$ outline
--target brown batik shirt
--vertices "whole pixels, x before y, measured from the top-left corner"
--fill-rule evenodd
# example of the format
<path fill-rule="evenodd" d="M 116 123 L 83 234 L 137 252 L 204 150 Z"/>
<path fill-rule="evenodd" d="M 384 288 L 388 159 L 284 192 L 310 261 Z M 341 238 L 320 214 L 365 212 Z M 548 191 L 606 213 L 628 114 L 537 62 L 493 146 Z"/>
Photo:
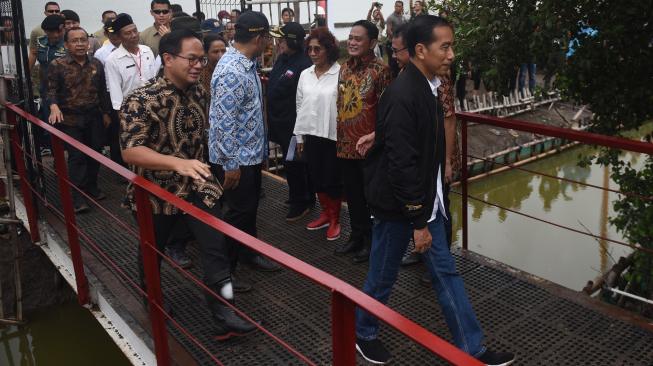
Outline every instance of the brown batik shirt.
<path fill-rule="evenodd" d="M 57 104 L 64 116 L 63 125 L 75 126 L 80 118 L 89 113 L 103 112 L 108 114 L 111 109 L 110 101 L 107 90 L 104 69 L 102 63 L 97 59 L 87 56 L 86 62 L 82 65 L 75 61 L 69 54 L 51 62 L 48 71 L 48 98 L 50 104 Z"/>
<path fill-rule="evenodd" d="M 356 150 L 356 144 L 361 137 L 374 132 L 375 128 L 377 105 L 381 95 L 391 80 L 391 74 L 389 68 L 371 52 L 361 58 L 354 56 L 341 66 L 338 88 L 337 111 L 337 157 L 348 159 L 364 159 Z"/>
<path fill-rule="evenodd" d="M 142 146 L 149 148 L 161 154 L 174 156 L 183 159 L 195 159 L 205 163 L 206 142 L 206 106 L 208 102 L 208 95 L 200 84 L 193 85 L 186 91 L 180 90 L 164 77 L 160 77 L 154 82 L 136 90 L 124 100 L 120 113 L 120 142 L 122 150 Z M 208 207 L 213 207 L 222 195 L 223 188 L 214 176 L 201 183 L 174 171 L 148 169 L 138 166 L 130 166 L 133 171 L 179 197 L 185 199 L 192 192 L 197 193 Z M 150 194 L 153 214 L 173 215 L 178 213 L 178 208 Z M 133 185 L 129 185 L 126 200 L 132 210 L 136 210 Z"/>
<path fill-rule="evenodd" d="M 453 87 L 452 81 L 450 77 L 441 77 L 441 84 L 438 89 L 438 96 L 443 106 L 444 114 L 445 119 L 455 116 L 455 111 Z M 454 176 L 460 171 L 461 161 L 458 133 L 458 122 L 456 122 L 456 132 L 454 142 L 454 148 L 453 155 L 451 158 L 452 169 Z M 452 143 L 448 141 L 445 143 Z"/>

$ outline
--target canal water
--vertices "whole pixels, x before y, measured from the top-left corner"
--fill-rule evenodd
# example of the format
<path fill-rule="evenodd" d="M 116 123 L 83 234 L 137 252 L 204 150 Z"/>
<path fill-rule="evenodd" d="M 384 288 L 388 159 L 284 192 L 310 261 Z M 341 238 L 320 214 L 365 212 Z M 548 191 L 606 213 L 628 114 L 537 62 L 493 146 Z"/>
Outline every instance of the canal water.
<path fill-rule="evenodd" d="M 594 238 L 536 221 L 529 218 L 470 199 L 469 204 L 469 249 L 478 253 L 574 290 L 581 290 L 589 280 L 610 269 L 617 259 L 630 253 L 631 249 L 621 245 L 600 241 Z M 624 241 L 622 236 L 607 222 L 613 214 L 612 203 L 619 195 L 594 188 L 515 170 L 511 170 L 469 183 L 469 194 L 493 204 L 596 235 Z M 527 169 L 594 185 L 618 190 L 618 186 L 609 178 L 609 170 L 597 165 L 578 167 L 579 156 L 592 154 L 595 150 L 585 147 L 577 147 L 523 166 Z M 459 195 L 452 194 L 452 214 L 454 222 L 454 243 L 461 246 L 461 200 Z M 636 168 L 644 158 L 638 154 L 623 154 L 622 158 L 630 161 Z M 460 187 L 453 187 L 454 190 L 460 191 Z"/>
<path fill-rule="evenodd" d="M 0 365 L 5 366 L 114 366 L 129 366 L 129 362 L 87 309 L 83 308 L 75 302 L 43 309 L 28 316 L 29 321 L 26 326 L 19 327 L 11 326 L 0 326 Z"/>

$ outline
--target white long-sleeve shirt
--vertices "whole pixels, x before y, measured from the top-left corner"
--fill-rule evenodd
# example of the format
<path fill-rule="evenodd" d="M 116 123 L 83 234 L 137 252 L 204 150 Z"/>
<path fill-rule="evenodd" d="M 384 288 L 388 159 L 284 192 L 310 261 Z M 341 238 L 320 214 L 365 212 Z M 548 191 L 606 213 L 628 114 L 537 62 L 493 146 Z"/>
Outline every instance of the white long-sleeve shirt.
<path fill-rule="evenodd" d="M 123 100 L 127 96 L 134 90 L 147 84 L 148 81 L 155 78 L 161 65 L 159 58 L 155 56 L 150 48 L 143 45 L 139 45 L 139 51 L 138 55 L 131 54 L 122 45 L 107 57 L 105 64 L 105 70 L 107 85 L 109 90 L 112 106 L 114 110 L 120 110 Z"/>
<path fill-rule="evenodd" d="M 441 171 L 442 171 L 441 166 L 438 161 L 437 168 L 438 172 L 436 186 L 436 194 L 434 199 L 434 203 L 433 210 L 428 222 L 433 222 L 436 218 L 439 210 L 443 217 L 447 218 L 446 211 L 444 205 L 443 191 Z M 438 88 L 441 84 L 441 80 L 436 76 L 433 80 L 429 80 L 430 87 L 435 98 L 439 97 L 438 96 Z"/>
<path fill-rule="evenodd" d="M 106 42 L 105 44 L 94 53 L 94 57 L 98 59 L 104 66 L 106 62 L 106 60 L 110 54 L 114 51 L 118 49 L 119 48 L 115 46 L 110 42 Z"/>
<path fill-rule="evenodd" d="M 315 70 L 315 66 L 312 66 L 302 72 L 299 79 L 296 97 L 297 118 L 294 129 L 294 133 L 297 137 L 299 143 L 303 142 L 303 135 L 310 135 L 329 139 L 335 141 L 337 140 L 337 133 L 336 128 L 338 83 L 340 66 L 336 61 L 327 72 L 325 72 L 318 80 Z"/>

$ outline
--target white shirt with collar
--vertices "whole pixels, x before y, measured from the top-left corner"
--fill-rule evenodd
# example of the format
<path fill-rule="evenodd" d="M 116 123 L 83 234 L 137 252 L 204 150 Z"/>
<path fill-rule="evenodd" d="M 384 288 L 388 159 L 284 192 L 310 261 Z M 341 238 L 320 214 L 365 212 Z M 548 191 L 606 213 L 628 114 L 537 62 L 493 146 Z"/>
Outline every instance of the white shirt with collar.
<path fill-rule="evenodd" d="M 303 135 L 308 135 L 320 137 L 336 141 L 337 137 L 336 127 L 338 83 L 340 69 L 340 65 L 336 61 L 318 80 L 314 65 L 303 71 L 300 76 L 297 89 L 296 100 L 297 116 L 294 131 L 298 143 L 303 143 Z"/>
<path fill-rule="evenodd" d="M 442 182 L 441 177 L 441 165 L 437 161 L 437 168 L 438 172 L 437 179 L 437 186 L 433 209 L 431 216 L 427 222 L 431 222 L 435 220 L 437 216 L 439 210 L 443 217 L 448 219 L 446 213 L 444 205 L 443 190 Z M 437 98 L 438 96 L 438 88 L 441 84 L 441 80 L 437 77 L 432 80 L 428 80 L 433 94 Z"/>
<path fill-rule="evenodd" d="M 139 55 L 132 54 L 121 45 L 114 52 L 110 53 L 105 62 L 105 70 L 107 86 L 109 90 L 112 106 L 114 110 L 120 110 L 123 100 L 127 96 L 134 90 L 147 84 L 151 79 L 155 78 L 161 66 L 159 58 L 155 56 L 149 47 L 142 45 L 138 45 L 139 49 Z"/>
<path fill-rule="evenodd" d="M 107 42 L 100 48 L 94 53 L 94 57 L 98 59 L 104 66 L 106 62 L 106 60 L 111 53 L 117 49 L 119 48 L 115 46 L 110 42 Z"/>

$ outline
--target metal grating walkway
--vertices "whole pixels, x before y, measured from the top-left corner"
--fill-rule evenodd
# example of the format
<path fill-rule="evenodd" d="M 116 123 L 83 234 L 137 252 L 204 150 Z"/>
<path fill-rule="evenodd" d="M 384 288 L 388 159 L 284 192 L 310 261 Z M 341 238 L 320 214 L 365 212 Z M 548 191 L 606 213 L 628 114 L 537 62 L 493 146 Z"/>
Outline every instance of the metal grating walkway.
<path fill-rule="evenodd" d="M 653 365 L 653 334 L 645 330 L 559 296 L 550 291 L 471 256 L 455 253 L 458 268 L 464 278 L 467 290 L 491 347 L 514 351 L 519 365 Z M 238 296 L 238 306 L 253 318 L 262 320 L 265 327 L 320 365 L 328 365 L 331 361 L 329 292 L 287 270 L 270 274 L 240 268 L 238 275 L 255 284 L 252 292 Z M 162 270 L 163 295 L 172 306 L 175 319 L 186 327 L 226 365 L 294 365 L 302 363 L 260 332 L 246 338 L 220 344 L 211 340 L 210 317 L 202 294 L 183 277 L 164 263 Z M 331 252 L 338 242 L 330 243 L 323 239 L 324 232 L 309 232 L 302 227 L 317 214 L 317 210 L 304 220 L 291 224 L 285 223 L 287 188 L 283 183 L 265 176 L 263 182 L 265 196 L 261 202 L 259 213 L 259 234 L 262 239 L 311 264 L 335 275 L 361 288 L 366 275 L 366 265 L 352 265 L 347 257 L 336 257 Z M 446 339 L 451 340 L 432 289 L 418 282 L 424 270 L 419 264 L 402 270 L 389 305 Z M 77 216 L 78 226 L 134 279 L 138 279 L 135 260 L 138 241 L 96 208 L 89 213 Z M 439 365 L 444 363 L 420 347 L 411 343 L 397 332 L 385 327 L 380 335 L 395 356 L 393 365 Z M 100 185 L 109 198 L 101 203 L 110 212 L 133 225 L 131 214 L 120 206 L 125 186 L 102 167 Z M 195 357 L 199 364 L 212 364 L 209 357 L 173 328 L 169 327 L 178 340 Z M 55 177 L 46 174 L 47 195 L 55 207 L 60 207 L 56 199 L 57 185 Z M 190 245 L 188 249 L 195 263 L 199 263 L 196 245 Z M 343 233 L 349 231 L 347 213 L 343 209 Z M 192 270 L 201 279 L 199 266 L 195 265 Z M 52 161 L 45 160 L 47 165 L 52 166 Z M 82 240 L 87 252 L 89 246 Z"/>

